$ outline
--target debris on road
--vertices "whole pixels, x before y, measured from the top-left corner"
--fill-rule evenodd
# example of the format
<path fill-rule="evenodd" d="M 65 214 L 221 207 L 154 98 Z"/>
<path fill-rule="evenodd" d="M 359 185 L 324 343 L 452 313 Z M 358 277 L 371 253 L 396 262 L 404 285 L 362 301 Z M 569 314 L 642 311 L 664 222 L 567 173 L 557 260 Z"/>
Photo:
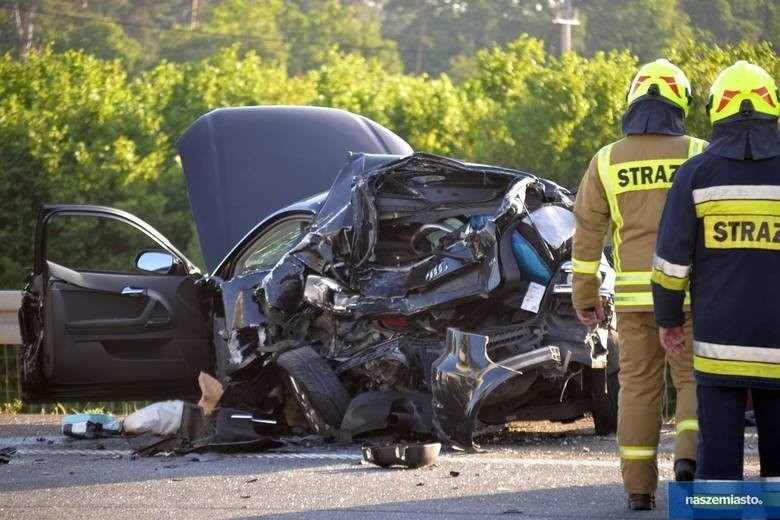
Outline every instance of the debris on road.
<path fill-rule="evenodd" d="M 124 432 L 130 434 L 140 434 L 150 432 L 154 434 L 163 436 L 176 434 L 181 427 L 184 405 L 183 401 L 178 400 L 176 401 L 165 401 L 152 404 L 134 412 L 127 416 L 124 421 Z"/>
<path fill-rule="evenodd" d="M 14 447 L 5 447 L 0 449 L 0 464 L 8 464 L 11 458 L 18 450 Z"/>
<path fill-rule="evenodd" d="M 63 416 L 61 434 L 78 439 L 89 439 L 107 436 L 113 436 L 121 434 L 122 429 L 122 425 L 120 421 L 112 415 L 104 413 L 81 413 Z"/>
<path fill-rule="evenodd" d="M 220 399 L 224 392 L 222 384 L 215 378 L 204 372 L 199 373 L 198 381 L 199 387 L 203 395 L 197 405 L 202 408 L 205 415 L 210 416 L 218 405 Z"/>

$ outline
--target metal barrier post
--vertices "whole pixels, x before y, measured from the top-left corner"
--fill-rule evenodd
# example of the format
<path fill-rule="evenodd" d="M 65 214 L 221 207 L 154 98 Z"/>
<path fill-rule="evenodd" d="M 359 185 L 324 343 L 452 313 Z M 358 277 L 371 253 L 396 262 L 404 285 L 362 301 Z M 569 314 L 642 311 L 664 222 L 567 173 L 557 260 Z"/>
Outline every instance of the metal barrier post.
<path fill-rule="evenodd" d="M 0 345 L 17 345 L 21 344 L 21 338 L 18 321 L 18 311 L 21 304 L 22 295 L 22 291 L 0 291 Z"/>

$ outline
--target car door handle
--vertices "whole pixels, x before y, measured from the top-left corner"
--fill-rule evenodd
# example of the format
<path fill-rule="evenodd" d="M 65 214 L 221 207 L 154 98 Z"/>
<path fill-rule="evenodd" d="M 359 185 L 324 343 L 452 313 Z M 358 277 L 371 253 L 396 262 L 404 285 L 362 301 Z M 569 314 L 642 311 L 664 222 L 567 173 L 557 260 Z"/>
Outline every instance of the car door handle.
<path fill-rule="evenodd" d="M 76 334 L 125 334 L 150 332 L 168 329 L 172 326 L 172 320 L 170 315 L 155 317 L 155 310 L 160 303 L 153 293 L 146 303 L 140 315 L 129 318 L 115 318 L 111 317 L 76 321 L 68 321 L 65 325 L 67 331 Z"/>
<path fill-rule="evenodd" d="M 135 297 L 144 296 L 147 294 L 147 290 L 143 288 L 138 288 L 127 286 L 121 290 L 121 295 L 126 296 L 131 296 Z"/>

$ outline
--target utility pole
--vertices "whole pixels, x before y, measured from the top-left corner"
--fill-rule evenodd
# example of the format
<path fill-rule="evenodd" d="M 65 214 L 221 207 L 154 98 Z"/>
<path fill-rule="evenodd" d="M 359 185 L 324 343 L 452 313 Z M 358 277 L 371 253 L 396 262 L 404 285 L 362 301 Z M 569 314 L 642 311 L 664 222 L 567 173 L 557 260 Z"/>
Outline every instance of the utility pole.
<path fill-rule="evenodd" d="M 553 23 L 561 26 L 561 35 L 560 33 L 561 42 L 560 49 L 561 55 L 571 51 L 571 26 L 580 26 L 580 21 L 575 17 L 571 3 L 571 0 L 563 0 L 556 10 L 556 16 L 553 20 Z"/>

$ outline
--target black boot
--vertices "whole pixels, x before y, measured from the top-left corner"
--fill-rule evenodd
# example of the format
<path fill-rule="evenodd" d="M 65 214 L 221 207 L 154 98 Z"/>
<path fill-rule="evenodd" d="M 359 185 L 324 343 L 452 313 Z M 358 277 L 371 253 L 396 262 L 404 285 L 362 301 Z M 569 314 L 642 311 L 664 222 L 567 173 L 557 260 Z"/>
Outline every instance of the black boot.
<path fill-rule="evenodd" d="M 650 493 L 649 494 L 629 493 L 628 498 L 628 506 L 630 510 L 653 510 L 655 507 L 655 499 L 654 494 Z"/>
<path fill-rule="evenodd" d="M 678 459 L 674 464 L 674 471 L 675 481 L 680 482 L 688 482 L 694 480 L 696 468 L 696 461 L 689 459 Z"/>

